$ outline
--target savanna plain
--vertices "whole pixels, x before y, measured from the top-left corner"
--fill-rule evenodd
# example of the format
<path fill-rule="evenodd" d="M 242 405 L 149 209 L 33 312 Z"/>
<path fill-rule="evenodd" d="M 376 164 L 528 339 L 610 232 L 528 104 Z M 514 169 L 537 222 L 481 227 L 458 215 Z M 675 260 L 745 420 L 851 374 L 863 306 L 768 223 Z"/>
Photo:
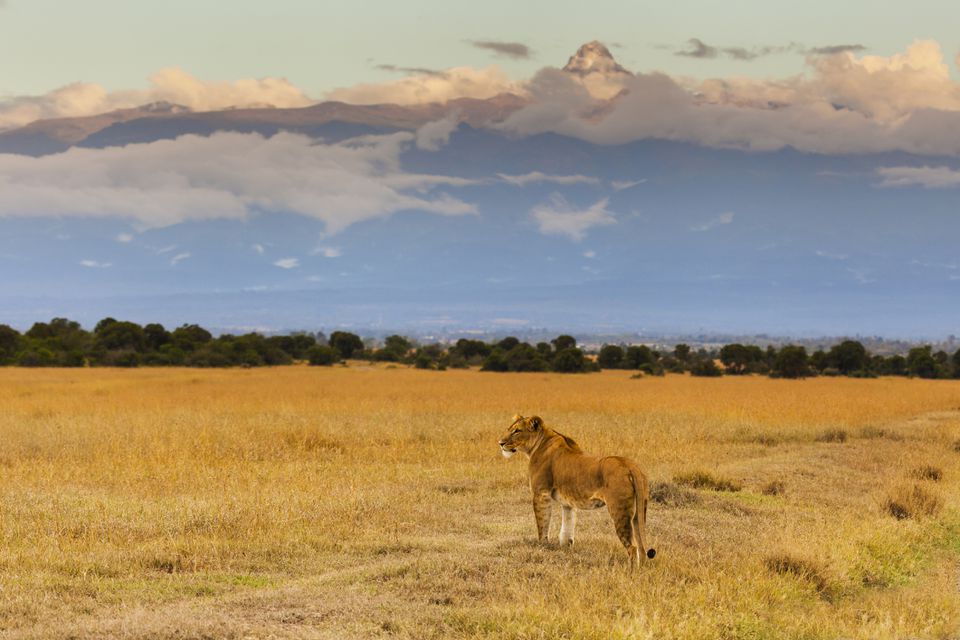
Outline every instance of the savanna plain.
<path fill-rule="evenodd" d="M 678 375 L 635 379 L 622 370 L 579 375 L 423 371 L 352 363 L 347 367 L 290 367 L 243 370 L 0 369 L 0 637 L 237 638 L 960 638 L 960 381 L 823 378 L 795 381 L 752 377 L 694 378 Z M 516 413 L 535 414 L 594 454 L 630 455 L 645 470 L 653 486 L 646 538 L 659 554 L 631 573 L 606 511 L 581 512 L 575 546 L 538 546 L 523 459 L 502 459 L 496 441 Z"/>

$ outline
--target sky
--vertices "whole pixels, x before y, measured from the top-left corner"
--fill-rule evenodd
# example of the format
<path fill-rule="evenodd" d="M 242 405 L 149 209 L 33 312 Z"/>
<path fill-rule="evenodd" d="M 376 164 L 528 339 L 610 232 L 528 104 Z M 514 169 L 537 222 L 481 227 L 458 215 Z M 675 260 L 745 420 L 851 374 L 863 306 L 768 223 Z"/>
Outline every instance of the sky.
<path fill-rule="evenodd" d="M 960 38 L 948 29 L 960 18 L 956 4 L 918 3 L 899 13 L 862 2 L 777 6 L 773 3 L 609 3 L 263 2 L 173 2 L 0 0 L 0 322 L 26 328 L 34 321 L 64 315 L 90 325 L 106 315 L 173 325 L 196 321 L 216 329 L 272 331 L 353 327 L 366 331 L 458 329 L 695 332 L 932 337 L 960 334 L 960 268 L 953 241 L 960 233 Z M 362 122 L 279 132 L 267 125 L 235 126 L 223 115 L 198 130 L 192 119 L 123 121 L 85 138 L 58 127 L 42 149 L 19 128 L 45 118 L 84 117 L 165 100 L 200 112 L 254 105 L 297 108 L 333 98 L 350 104 L 394 103 L 415 109 L 464 97 L 486 100 L 505 92 L 519 97 L 504 118 L 467 126 L 460 111 L 438 108 L 434 117 L 397 130 Z M 560 70 L 579 46 L 596 38 L 609 46 L 616 62 L 589 49 L 584 74 Z"/>
<path fill-rule="evenodd" d="M 723 56 L 709 61 L 675 55 L 675 50 L 695 37 L 711 46 L 751 48 L 799 43 L 809 47 L 859 43 L 872 53 L 887 55 L 900 51 L 916 39 L 932 39 L 944 44 L 952 58 L 958 47 L 954 25 L 960 23 L 960 4 L 944 1 L 885 5 L 862 0 L 785 3 L 764 1 L 712 2 L 579 2 L 490 0 L 482 3 L 446 2 L 437 0 L 325 2 L 306 0 L 233 0 L 228 9 L 214 0 L 170 0 L 160 3 L 137 0 L 86 0 L 80 3 L 57 0 L 6 0 L 0 12 L 0 95 L 34 95 L 77 81 L 97 82 L 112 90 L 143 87 L 148 76 L 163 68 L 178 67 L 207 81 L 270 76 L 285 77 L 312 96 L 320 97 L 335 88 L 388 79 L 390 74 L 375 67 L 380 64 L 428 68 L 498 64 L 512 77 L 526 77 L 541 66 L 563 61 L 582 43 L 596 38 L 610 45 L 621 62 L 630 69 L 702 77 L 739 75 L 783 77 L 804 71 L 801 54 L 772 55 L 746 62 Z M 510 59 L 470 45 L 473 41 L 521 42 L 533 50 L 530 59 Z"/>

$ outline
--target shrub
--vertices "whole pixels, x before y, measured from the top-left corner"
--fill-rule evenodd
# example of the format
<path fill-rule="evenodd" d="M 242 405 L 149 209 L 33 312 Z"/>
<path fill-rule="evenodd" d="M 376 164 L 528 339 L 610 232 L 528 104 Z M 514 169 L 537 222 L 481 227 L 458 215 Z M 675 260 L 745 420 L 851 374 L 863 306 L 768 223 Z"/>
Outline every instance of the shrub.
<path fill-rule="evenodd" d="M 707 472 L 701 470 L 682 474 L 678 474 L 674 476 L 674 482 L 683 485 L 690 486 L 697 489 L 707 489 L 715 491 L 724 491 L 737 492 L 742 489 L 742 484 L 733 480 L 723 478 L 719 478 Z"/>

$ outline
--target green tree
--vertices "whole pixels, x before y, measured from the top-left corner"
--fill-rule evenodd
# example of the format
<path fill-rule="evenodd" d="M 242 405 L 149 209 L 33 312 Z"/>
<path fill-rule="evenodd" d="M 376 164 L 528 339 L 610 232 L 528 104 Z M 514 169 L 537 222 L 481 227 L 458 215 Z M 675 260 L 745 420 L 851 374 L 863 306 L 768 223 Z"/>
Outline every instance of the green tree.
<path fill-rule="evenodd" d="M 953 355 L 951 359 L 952 363 L 952 374 L 954 378 L 960 378 L 960 349 L 958 349 Z"/>
<path fill-rule="evenodd" d="M 94 348 L 101 352 L 108 351 L 123 351 L 144 352 L 147 344 L 143 328 L 136 323 L 124 321 L 115 321 L 101 327 L 99 331 L 95 332 Z"/>
<path fill-rule="evenodd" d="M 606 369 L 616 369 L 623 368 L 625 352 L 623 348 L 618 345 L 603 345 L 598 356 L 598 363 L 601 368 Z"/>
<path fill-rule="evenodd" d="M 20 333 L 8 325 L 0 325 L 0 364 L 6 364 L 12 361 L 21 347 L 23 340 Z"/>
<path fill-rule="evenodd" d="M 340 359 L 340 355 L 338 351 L 332 347 L 316 344 L 308 349 L 306 354 L 309 364 L 313 366 L 329 366 L 337 363 Z"/>
<path fill-rule="evenodd" d="M 399 335 L 390 335 L 385 340 L 384 347 L 374 353 L 374 359 L 384 361 L 398 362 L 404 360 L 413 345 L 407 338 Z"/>
<path fill-rule="evenodd" d="M 337 350 L 342 358 L 347 359 L 359 356 L 363 353 L 364 349 L 363 341 L 355 334 L 348 332 L 336 331 L 330 334 L 329 346 Z"/>
<path fill-rule="evenodd" d="M 655 365 L 657 361 L 657 356 L 647 345 L 632 345 L 627 347 L 624 358 L 625 369 L 639 369 L 645 365 Z"/>
<path fill-rule="evenodd" d="M 691 348 L 688 344 L 680 343 L 675 346 L 673 354 L 676 359 L 681 362 L 687 362 L 690 356 Z"/>
<path fill-rule="evenodd" d="M 480 371 L 506 372 L 510 369 L 504 357 L 504 353 L 500 348 L 496 348 L 485 358 Z"/>
<path fill-rule="evenodd" d="M 582 373 L 589 370 L 588 363 L 582 351 L 574 347 L 558 350 L 552 362 L 552 367 L 554 371 L 562 373 Z"/>
<path fill-rule="evenodd" d="M 560 335 L 551 341 L 556 352 L 558 353 L 563 350 L 576 348 L 577 342 L 573 336 L 567 335 Z"/>
<path fill-rule="evenodd" d="M 151 323 L 143 326 L 143 331 L 146 343 L 147 349 L 151 351 L 159 351 L 165 345 L 170 343 L 172 339 L 170 333 L 164 328 L 162 324 L 155 323 Z"/>
<path fill-rule="evenodd" d="M 507 365 L 509 371 L 522 372 L 533 372 L 546 371 L 548 367 L 547 363 L 536 349 L 527 343 L 520 343 L 504 354 L 504 359 Z"/>
<path fill-rule="evenodd" d="M 720 359 L 725 368 L 725 372 L 731 375 L 741 375 L 748 372 L 748 368 L 755 360 L 755 355 L 749 348 L 739 343 L 732 343 L 722 347 L 720 351 Z"/>
<path fill-rule="evenodd" d="M 515 347 L 520 344 L 520 340 L 513 336 L 508 336 L 497 343 L 496 346 L 506 353 L 513 349 Z"/>
<path fill-rule="evenodd" d="M 702 377 L 717 377 L 722 375 L 722 371 L 716 364 L 712 358 L 698 360 L 690 369 L 690 375 Z"/>
<path fill-rule="evenodd" d="M 805 346 L 787 345 L 780 349 L 776 357 L 773 369 L 774 375 L 785 378 L 802 378 L 810 375 L 809 361 Z"/>
<path fill-rule="evenodd" d="M 831 365 L 835 367 L 844 375 L 848 375 L 856 371 L 862 371 L 867 369 L 869 357 L 865 348 L 859 341 L 850 340 L 846 340 L 832 347 L 828 353 L 827 357 Z"/>
<path fill-rule="evenodd" d="M 212 341 L 213 338 L 210 332 L 195 324 L 186 324 L 172 331 L 171 338 L 173 344 L 177 348 L 185 352 L 190 352 L 198 349 Z"/>
<path fill-rule="evenodd" d="M 916 347 L 909 350 L 906 360 L 907 362 L 907 369 L 910 375 L 922 378 L 930 379 L 938 377 L 939 369 L 937 361 L 933 358 L 931 346 L 927 345 L 920 347 Z"/>

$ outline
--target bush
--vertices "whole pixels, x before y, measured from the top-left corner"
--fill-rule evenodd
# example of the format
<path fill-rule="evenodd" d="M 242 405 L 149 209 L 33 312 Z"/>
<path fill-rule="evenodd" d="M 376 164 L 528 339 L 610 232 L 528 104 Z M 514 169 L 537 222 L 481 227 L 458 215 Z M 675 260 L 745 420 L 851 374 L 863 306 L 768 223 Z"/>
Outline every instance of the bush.
<path fill-rule="evenodd" d="M 307 349 L 306 354 L 308 362 L 311 366 L 330 366 L 340 361 L 340 355 L 337 350 L 328 346 L 316 345 Z"/>

